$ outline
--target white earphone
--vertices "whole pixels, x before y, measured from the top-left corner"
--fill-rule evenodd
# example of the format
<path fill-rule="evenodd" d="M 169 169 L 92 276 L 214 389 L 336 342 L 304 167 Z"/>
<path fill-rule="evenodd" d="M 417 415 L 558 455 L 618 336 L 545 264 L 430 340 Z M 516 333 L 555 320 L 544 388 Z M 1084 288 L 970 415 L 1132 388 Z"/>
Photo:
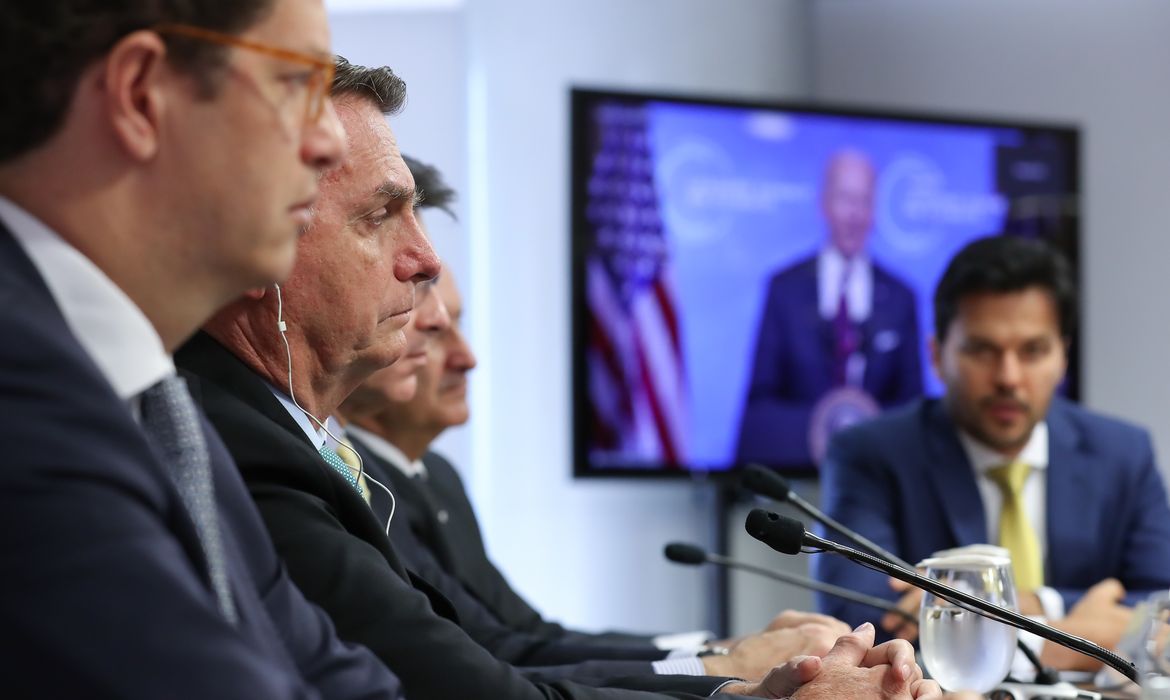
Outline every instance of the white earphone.
<path fill-rule="evenodd" d="M 293 404 L 297 408 L 340 446 L 350 451 L 358 461 L 356 480 L 360 483 L 363 477 L 369 482 L 377 485 L 389 496 L 391 503 L 390 513 L 386 525 L 385 531 L 388 537 L 391 523 L 396 510 L 396 500 L 392 492 L 383 484 L 368 474 L 364 472 L 364 462 L 356 450 L 348 443 L 340 439 L 329 430 L 326 425 L 309 412 L 299 405 L 295 398 L 292 377 L 292 366 L 291 349 L 286 336 L 287 324 L 283 319 L 283 306 L 280 285 L 273 283 L 277 301 L 277 327 L 286 351 L 288 374 L 288 394 Z"/>

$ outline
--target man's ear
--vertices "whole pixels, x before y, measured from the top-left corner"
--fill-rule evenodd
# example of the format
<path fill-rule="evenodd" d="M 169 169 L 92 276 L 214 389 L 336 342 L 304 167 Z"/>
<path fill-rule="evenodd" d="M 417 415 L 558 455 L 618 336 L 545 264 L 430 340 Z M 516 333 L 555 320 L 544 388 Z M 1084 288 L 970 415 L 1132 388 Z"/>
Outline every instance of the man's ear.
<path fill-rule="evenodd" d="M 106 57 L 101 75 L 102 107 L 106 112 L 117 141 L 131 158 L 141 161 L 153 159 L 159 147 L 161 119 L 166 110 L 166 84 L 169 72 L 166 65 L 166 45 L 155 32 L 141 30 L 122 37 Z"/>
<path fill-rule="evenodd" d="M 942 349 L 941 344 L 937 337 L 933 335 L 928 340 L 927 344 L 931 365 L 935 374 L 940 380 L 943 378 L 941 365 L 942 363 Z"/>

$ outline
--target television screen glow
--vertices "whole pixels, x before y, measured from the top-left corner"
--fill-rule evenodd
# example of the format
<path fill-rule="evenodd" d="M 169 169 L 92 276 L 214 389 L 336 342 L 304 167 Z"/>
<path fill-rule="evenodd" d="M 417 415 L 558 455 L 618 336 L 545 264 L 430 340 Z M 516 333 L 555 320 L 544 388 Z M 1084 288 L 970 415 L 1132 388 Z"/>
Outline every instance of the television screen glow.
<path fill-rule="evenodd" d="M 797 474 L 812 472 L 829 433 L 845 425 L 923 394 L 941 393 L 925 347 L 932 333 L 931 295 L 945 264 L 958 249 L 976 237 L 998 234 L 1037 236 L 1053 242 L 1077 265 L 1078 134 L 1068 127 L 582 90 L 572 91 L 573 348 L 575 473 L 579 475 L 654 474 L 728 470 L 752 461 Z M 1064 392 L 1077 397 L 1077 366 L 1075 350 Z M 854 247 L 852 257 L 832 253 Z"/>

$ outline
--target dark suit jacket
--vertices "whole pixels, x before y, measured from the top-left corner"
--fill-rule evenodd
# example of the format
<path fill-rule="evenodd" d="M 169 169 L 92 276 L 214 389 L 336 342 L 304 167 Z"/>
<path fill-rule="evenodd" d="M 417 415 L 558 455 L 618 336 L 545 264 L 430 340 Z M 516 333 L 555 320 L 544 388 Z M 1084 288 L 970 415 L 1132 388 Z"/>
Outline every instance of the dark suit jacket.
<path fill-rule="evenodd" d="M 394 517 L 390 527 L 390 542 L 410 573 L 438 591 L 453 608 L 458 624 L 477 642 L 502 661 L 528 666 L 544 666 L 539 672 L 541 678 L 560 677 L 586 682 L 594 682 L 599 678 L 654 673 L 650 661 L 664 658 L 666 653 L 649 645 L 586 646 L 566 639 L 564 635 L 523 632 L 506 625 L 455 577 L 448 573 L 412 529 L 410 513 L 415 510 L 415 498 L 403 492 L 394 481 L 386 478 L 386 471 L 395 469 L 385 464 L 358 441 L 354 441 L 368 474 L 394 492 Z M 372 489 L 371 507 L 380 523 L 386 521 L 392 512 L 390 496 L 375 485 Z M 549 664 L 561 664 L 556 668 L 549 668 Z"/>
<path fill-rule="evenodd" d="M 759 326 L 753 368 L 740 430 L 737 454 L 739 460 L 799 466 L 811 462 L 808 446 L 809 422 L 816 402 L 833 388 L 832 366 L 834 347 L 832 323 L 819 316 L 817 259 L 815 255 L 772 276 Z M 862 342 L 861 349 L 866 361 L 862 388 L 885 408 L 903 403 L 922 394 L 920 347 L 915 298 L 907 286 L 874 262 L 872 312 L 861 328 Z"/>
<path fill-rule="evenodd" d="M 409 529 L 443 570 L 460 581 L 495 617 L 513 629 L 591 645 L 633 647 L 645 650 L 649 658 L 662 658 L 662 653 L 653 647 L 650 636 L 619 632 L 592 633 L 569 630 L 558 624 L 544 619 L 509 583 L 488 556 L 475 513 L 458 472 L 445 458 L 434 452 L 427 452 L 422 459 L 427 468 L 426 479 L 412 479 L 376 456 L 358 440 L 354 440 L 366 457 L 367 469 L 385 484 L 392 484 L 397 493 L 400 523 Z"/>
<path fill-rule="evenodd" d="M 1130 593 L 1131 605 L 1143 592 L 1170 587 L 1170 509 L 1147 432 L 1135 426 L 1096 414 L 1058 398 L 1048 411 L 1049 459 L 1046 480 L 1047 550 L 1045 584 L 1059 590 L 1070 608 L 1086 588 L 1107 577 L 1117 577 Z M 822 501 L 825 512 L 913 564 L 938 550 L 987 541 L 985 516 L 973 471 L 945 409 L 938 400 L 923 400 L 842 432 L 834 438 L 822 468 Z M 829 555 L 815 555 L 812 567 L 816 578 L 893 600 L 886 577 Z M 874 609 L 821 597 L 821 609 L 854 625 L 881 617 Z"/>
<path fill-rule="evenodd" d="M 290 573 L 307 595 L 330 613 L 342 637 L 368 646 L 397 673 L 410 700 L 486 697 L 502 700 L 529 698 L 642 698 L 634 691 L 590 688 L 566 682 L 533 682 L 475 642 L 451 619 L 455 615 L 449 602 L 419 579 L 411 577 L 383 530 L 385 526 L 351 486 L 322 460 L 314 447 L 260 378 L 211 338 L 199 334 L 175 355 L 179 365 L 198 378 L 205 409 L 230 448 Z M 678 687 L 710 693 L 723 679 L 661 677 L 650 679 L 661 687 Z M 444 618 L 432 610 L 432 602 L 449 616 Z M 560 669 L 543 669 L 541 674 L 559 675 Z M 430 596 L 420 593 L 416 586 L 429 590 Z"/>
<path fill-rule="evenodd" d="M 69 698 L 394 698 L 398 683 L 368 651 L 341 644 L 326 616 L 306 602 L 287 577 L 231 459 L 210 427 L 205 425 L 231 585 L 240 617 L 237 628 L 225 622 L 214 601 L 205 559 L 193 525 L 154 447 L 69 329 L 39 274 L 6 229 L 0 224 L 0 394 L 0 438 L 5 446 L 0 481 L 0 682 L 4 697 Z"/>

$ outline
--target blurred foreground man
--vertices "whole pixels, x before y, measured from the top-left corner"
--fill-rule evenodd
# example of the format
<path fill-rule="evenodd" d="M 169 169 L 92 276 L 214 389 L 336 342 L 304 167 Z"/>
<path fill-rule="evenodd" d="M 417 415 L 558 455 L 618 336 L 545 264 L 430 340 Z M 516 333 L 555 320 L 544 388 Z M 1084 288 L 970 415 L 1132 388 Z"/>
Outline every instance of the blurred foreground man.
<path fill-rule="evenodd" d="M 411 700 L 461 698 L 658 698 L 631 690 L 601 689 L 545 679 L 539 669 L 528 677 L 496 658 L 458 626 L 453 602 L 407 570 L 368 501 L 375 484 L 328 446 L 325 422 L 350 392 L 375 371 L 402 359 L 409 349 L 405 331 L 415 315 L 415 291 L 439 272 L 438 262 L 414 216 L 416 190 L 384 116 L 401 106 L 405 88 L 389 69 L 367 69 L 340 61 L 332 89 L 352 157 L 322 180 L 322 197 L 291 278 L 280 289 L 258 290 L 221 312 L 179 353 L 180 365 L 195 375 L 204 406 L 235 457 L 290 572 L 309 597 L 329 611 L 343 638 L 368 645 L 400 677 Z M 838 641 L 839 651 L 809 665 L 778 668 L 764 684 L 732 683 L 724 691 L 782 698 L 802 683 L 812 690 L 847 681 L 863 685 L 872 697 L 926 695 L 938 688 L 923 681 L 905 642 L 873 648 L 873 629 L 868 626 Z M 667 679 L 652 676 L 622 680 L 632 688 L 666 688 Z M 705 695 L 717 684 L 704 678 Z M 556 668 L 542 672 L 556 678 Z"/>
<path fill-rule="evenodd" d="M 169 354 L 219 307 L 250 288 L 282 280 L 292 265 L 298 233 L 307 224 L 320 174 L 342 160 L 345 144 L 326 89 L 333 66 L 325 12 L 319 0 L 37 2 L 14 0 L 0 14 L 0 66 L 7 77 L 0 103 L 0 294 L 0 437 L 6 446 L 0 491 L 0 673 L 5 698 L 394 698 L 399 684 L 369 652 L 340 643 L 329 621 L 289 581 L 229 455 L 194 406 Z"/>
<path fill-rule="evenodd" d="M 822 497 L 827 513 L 908 561 L 917 562 L 940 550 L 977 543 L 998 543 L 1011 551 L 1021 612 L 1045 617 L 1070 632 L 1113 647 L 1129 621 L 1128 607 L 1145 593 L 1170 586 L 1170 510 L 1146 430 L 1093 412 L 1055 396 L 1067 368 L 1067 349 L 1075 316 L 1074 282 L 1067 262 L 1042 242 L 1005 235 L 976 240 L 958 253 L 945 271 L 935 293 L 935 335 L 930 347 L 934 368 L 947 388 L 941 400 L 926 399 L 845 431 L 832 441 L 822 472 Z M 816 557 L 813 571 L 823 580 L 893 599 L 898 597 L 885 577 L 833 557 Z M 877 617 L 871 609 L 822 597 L 822 609 L 853 624 Z M 1042 659 L 1057 668 L 1084 667 L 1090 660 L 1046 643 Z M 883 621 L 886 630 L 911 639 L 917 633 L 889 615 Z M 905 594 L 899 604 L 909 611 L 918 609 L 919 592 Z"/>

